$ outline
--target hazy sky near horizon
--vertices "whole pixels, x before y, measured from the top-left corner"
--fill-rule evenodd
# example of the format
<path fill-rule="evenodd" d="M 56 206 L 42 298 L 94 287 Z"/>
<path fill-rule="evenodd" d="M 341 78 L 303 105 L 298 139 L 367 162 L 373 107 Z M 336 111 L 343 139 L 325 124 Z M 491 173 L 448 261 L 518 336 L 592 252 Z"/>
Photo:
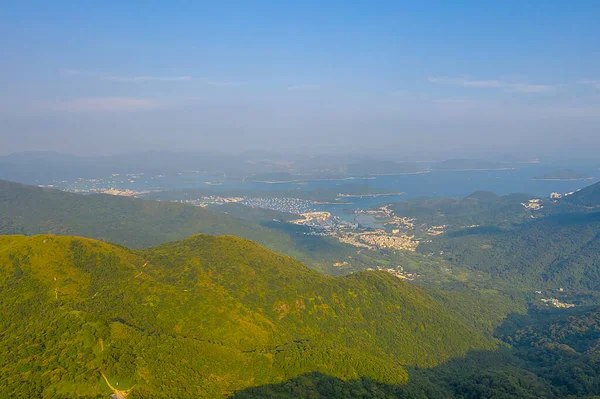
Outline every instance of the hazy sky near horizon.
<path fill-rule="evenodd" d="M 45 150 L 85 154 L 105 154 L 156 149 L 198 151 L 214 149 L 237 151 L 250 149 L 299 150 L 385 151 L 389 153 L 460 156 L 498 151 L 529 155 L 600 152 L 600 1 L 421 1 L 161 1 L 4 1 L 0 9 L 0 139 L 0 154 L 22 151 Z"/>

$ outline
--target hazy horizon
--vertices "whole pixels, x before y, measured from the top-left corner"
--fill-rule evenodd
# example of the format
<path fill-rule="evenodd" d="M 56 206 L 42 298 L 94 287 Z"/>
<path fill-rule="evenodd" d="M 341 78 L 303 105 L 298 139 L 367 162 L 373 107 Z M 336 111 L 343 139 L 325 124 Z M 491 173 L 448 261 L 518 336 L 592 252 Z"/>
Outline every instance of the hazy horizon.
<path fill-rule="evenodd" d="M 0 116 L 2 143 L 0 155 L 26 151 L 51 151 L 80 155 L 106 155 L 157 150 L 235 153 L 256 150 L 301 154 L 356 153 L 397 157 L 402 160 L 488 157 L 505 153 L 520 158 L 550 157 L 559 158 L 592 157 L 600 150 L 600 56 L 598 43 L 600 6 L 597 2 L 555 3 L 542 2 L 487 4 L 472 1 L 459 8 L 440 2 L 417 4 L 391 2 L 346 4 L 341 2 L 289 4 L 276 3 L 148 5 L 140 7 L 112 2 L 97 4 L 61 1 L 50 4 L 43 2 L 8 2 L 0 19 L 0 47 L 7 56 L 0 66 Z"/>

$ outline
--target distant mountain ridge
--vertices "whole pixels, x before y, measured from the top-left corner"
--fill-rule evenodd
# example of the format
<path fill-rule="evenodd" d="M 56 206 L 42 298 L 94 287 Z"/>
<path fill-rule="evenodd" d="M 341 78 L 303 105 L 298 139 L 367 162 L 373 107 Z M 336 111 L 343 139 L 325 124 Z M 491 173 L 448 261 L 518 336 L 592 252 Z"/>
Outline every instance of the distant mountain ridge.
<path fill-rule="evenodd" d="M 6 156 L 0 156 L 0 179 L 15 181 L 28 184 L 47 184 L 53 181 L 74 180 L 78 178 L 96 178 L 109 176 L 113 173 L 141 173 L 154 174 L 175 173 L 187 170 L 200 170 L 211 169 L 226 172 L 244 168 L 246 159 L 241 156 L 234 156 L 225 154 L 181 152 L 177 153 L 162 151 L 151 151 L 136 153 L 121 154 L 106 156 L 79 156 L 50 152 L 31 152 L 11 154 Z"/>
<path fill-rule="evenodd" d="M 83 195 L 0 180 L 0 234 L 23 234 L 27 235 L 42 234 L 77 235 L 107 241 L 134 248 L 144 248 L 202 233 L 216 235 L 229 234 L 253 240 L 271 249 L 293 257 L 319 270 L 339 274 L 348 271 L 332 266 L 336 262 L 344 259 L 355 263 L 357 269 L 366 268 L 365 263 L 376 262 L 370 257 L 379 255 L 374 252 L 364 251 L 359 254 L 355 247 L 328 237 L 305 235 L 305 227 L 274 222 L 271 218 L 267 224 L 265 216 L 276 214 L 278 218 L 289 220 L 289 215 L 259 210 L 240 209 L 241 204 L 231 209 L 239 217 L 194 206 L 177 203 L 154 201 L 100 194 Z"/>
<path fill-rule="evenodd" d="M 458 171 L 481 170 L 493 170 L 514 169 L 513 164 L 486 160 L 476 159 L 449 159 L 436 163 L 433 167 L 434 170 L 447 171 Z"/>
<path fill-rule="evenodd" d="M 347 165 L 347 171 L 350 175 L 363 176 L 376 175 L 413 174 L 424 173 L 428 171 L 428 169 L 417 163 L 413 162 L 400 162 L 377 160 L 366 160 L 362 161 L 356 161 L 352 162 Z"/>
<path fill-rule="evenodd" d="M 136 248 L 147 247 L 202 232 L 208 234 L 232 234 L 260 241 L 276 240 L 275 236 L 266 229 L 234 217 L 200 208 L 176 203 L 149 201 L 102 194 L 82 195 L 6 181 L 0 180 L 0 234 L 25 234 L 30 235 L 47 233 L 68 235 L 73 234 L 109 241 Z"/>

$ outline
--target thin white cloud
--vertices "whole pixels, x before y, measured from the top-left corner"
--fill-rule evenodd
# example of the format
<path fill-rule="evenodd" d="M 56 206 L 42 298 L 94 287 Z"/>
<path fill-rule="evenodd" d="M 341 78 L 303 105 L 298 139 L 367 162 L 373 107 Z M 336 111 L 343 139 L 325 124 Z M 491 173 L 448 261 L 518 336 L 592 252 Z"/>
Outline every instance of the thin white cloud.
<path fill-rule="evenodd" d="M 88 72 L 83 71 L 76 69 L 64 68 L 59 69 L 59 71 L 60 75 L 71 76 L 89 76 L 93 75 Z"/>
<path fill-rule="evenodd" d="M 429 77 L 428 80 L 433 83 L 439 84 L 460 85 L 470 87 L 474 87 L 493 88 L 502 87 L 502 82 L 495 80 L 471 80 L 467 78 L 454 78 L 442 76 L 443 77 Z"/>
<path fill-rule="evenodd" d="M 153 76 L 145 75 L 135 76 L 113 75 L 106 75 L 74 69 L 63 68 L 58 71 L 64 76 L 83 77 L 88 77 L 93 79 L 118 82 L 124 82 L 139 83 L 155 81 L 156 82 L 174 82 L 189 81 L 193 79 L 191 76 Z"/>
<path fill-rule="evenodd" d="M 510 91 L 525 93 L 544 93 L 551 92 L 555 90 L 555 86 L 547 85 L 532 84 L 522 83 L 518 83 L 514 84 L 508 84 L 507 88 Z"/>
<path fill-rule="evenodd" d="M 170 82 L 191 81 L 193 77 L 187 76 L 116 76 L 110 75 L 112 76 L 103 76 L 99 78 L 102 80 L 112 81 L 119 82 L 129 82 L 140 83 L 152 81 L 165 82 Z"/>
<path fill-rule="evenodd" d="M 431 83 L 449 85 L 455 85 L 467 87 L 500 89 L 511 92 L 530 93 L 546 93 L 554 90 L 556 86 L 524 83 L 513 83 L 496 80 L 477 80 L 466 77 L 456 77 L 458 78 L 442 76 L 440 77 L 429 77 L 428 79 Z"/>
<path fill-rule="evenodd" d="M 320 85 L 314 84 L 300 84 L 296 85 L 292 85 L 288 87 L 288 90 L 293 91 L 307 91 L 316 90 L 320 89 Z"/>
<path fill-rule="evenodd" d="M 579 80 L 577 83 L 594 87 L 598 89 L 600 89 L 600 80 L 582 79 L 584 80 Z"/>
<path fill-rule="evenodd" d="M 205 82 L 207 85 L 217 87 L 237 87 L 242 85 L 244 84 L 240 82 L 224 81 L 215 81 L 209 80 Z"/>
<path fill-rule="evenodd" d="M 462 98 L 441 98 L 433 100 L 433 102 L 443 104 L 465 104 L 470 102 L 470 100 Z"/>
<path fill-rule="evenodd" d="M 192 80 L 202 82 L 208 86 L 217 87 L 236 87 L 244 85 L 240 82 L 211 80 L 206 78 L 197 78 L 190 76 L 165 76 L 143 75 L 112 75 L 102 74 L 73 69 L 64 68 L 59 70 L 60 73 L 65 76 L 78 77 L 87 77 L 92 79 L 115 82 L 132 83 L 161 82 L 188 82 Z"/>
<path fill-rule="evenodd" d="M 89 113 L 116 112 L 133 111 L 155 109 L 160 105 L 157 101 L 150 99 L 130 97 L 90 97 L 86 98 L 81 98 L 62 102 L 57 104 L 54 108 L 61 111 Z"/>

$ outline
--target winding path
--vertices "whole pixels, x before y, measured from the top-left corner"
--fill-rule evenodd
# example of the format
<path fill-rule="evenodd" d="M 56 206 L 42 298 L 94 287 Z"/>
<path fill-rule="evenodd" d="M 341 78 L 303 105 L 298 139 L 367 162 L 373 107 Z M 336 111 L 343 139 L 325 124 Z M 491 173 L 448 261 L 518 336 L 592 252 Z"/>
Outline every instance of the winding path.
<path fill-rule="evenodd" d="M 101 374 L 109 388 L 114 391 L 113 398 L 114 399 L 126 399 L 126 397 L 130 394 L 133 387 L 127 390 L 123 390 L 123 391 L 118 390 L 112 386 L 103 372 L 101 372 Z"/>

